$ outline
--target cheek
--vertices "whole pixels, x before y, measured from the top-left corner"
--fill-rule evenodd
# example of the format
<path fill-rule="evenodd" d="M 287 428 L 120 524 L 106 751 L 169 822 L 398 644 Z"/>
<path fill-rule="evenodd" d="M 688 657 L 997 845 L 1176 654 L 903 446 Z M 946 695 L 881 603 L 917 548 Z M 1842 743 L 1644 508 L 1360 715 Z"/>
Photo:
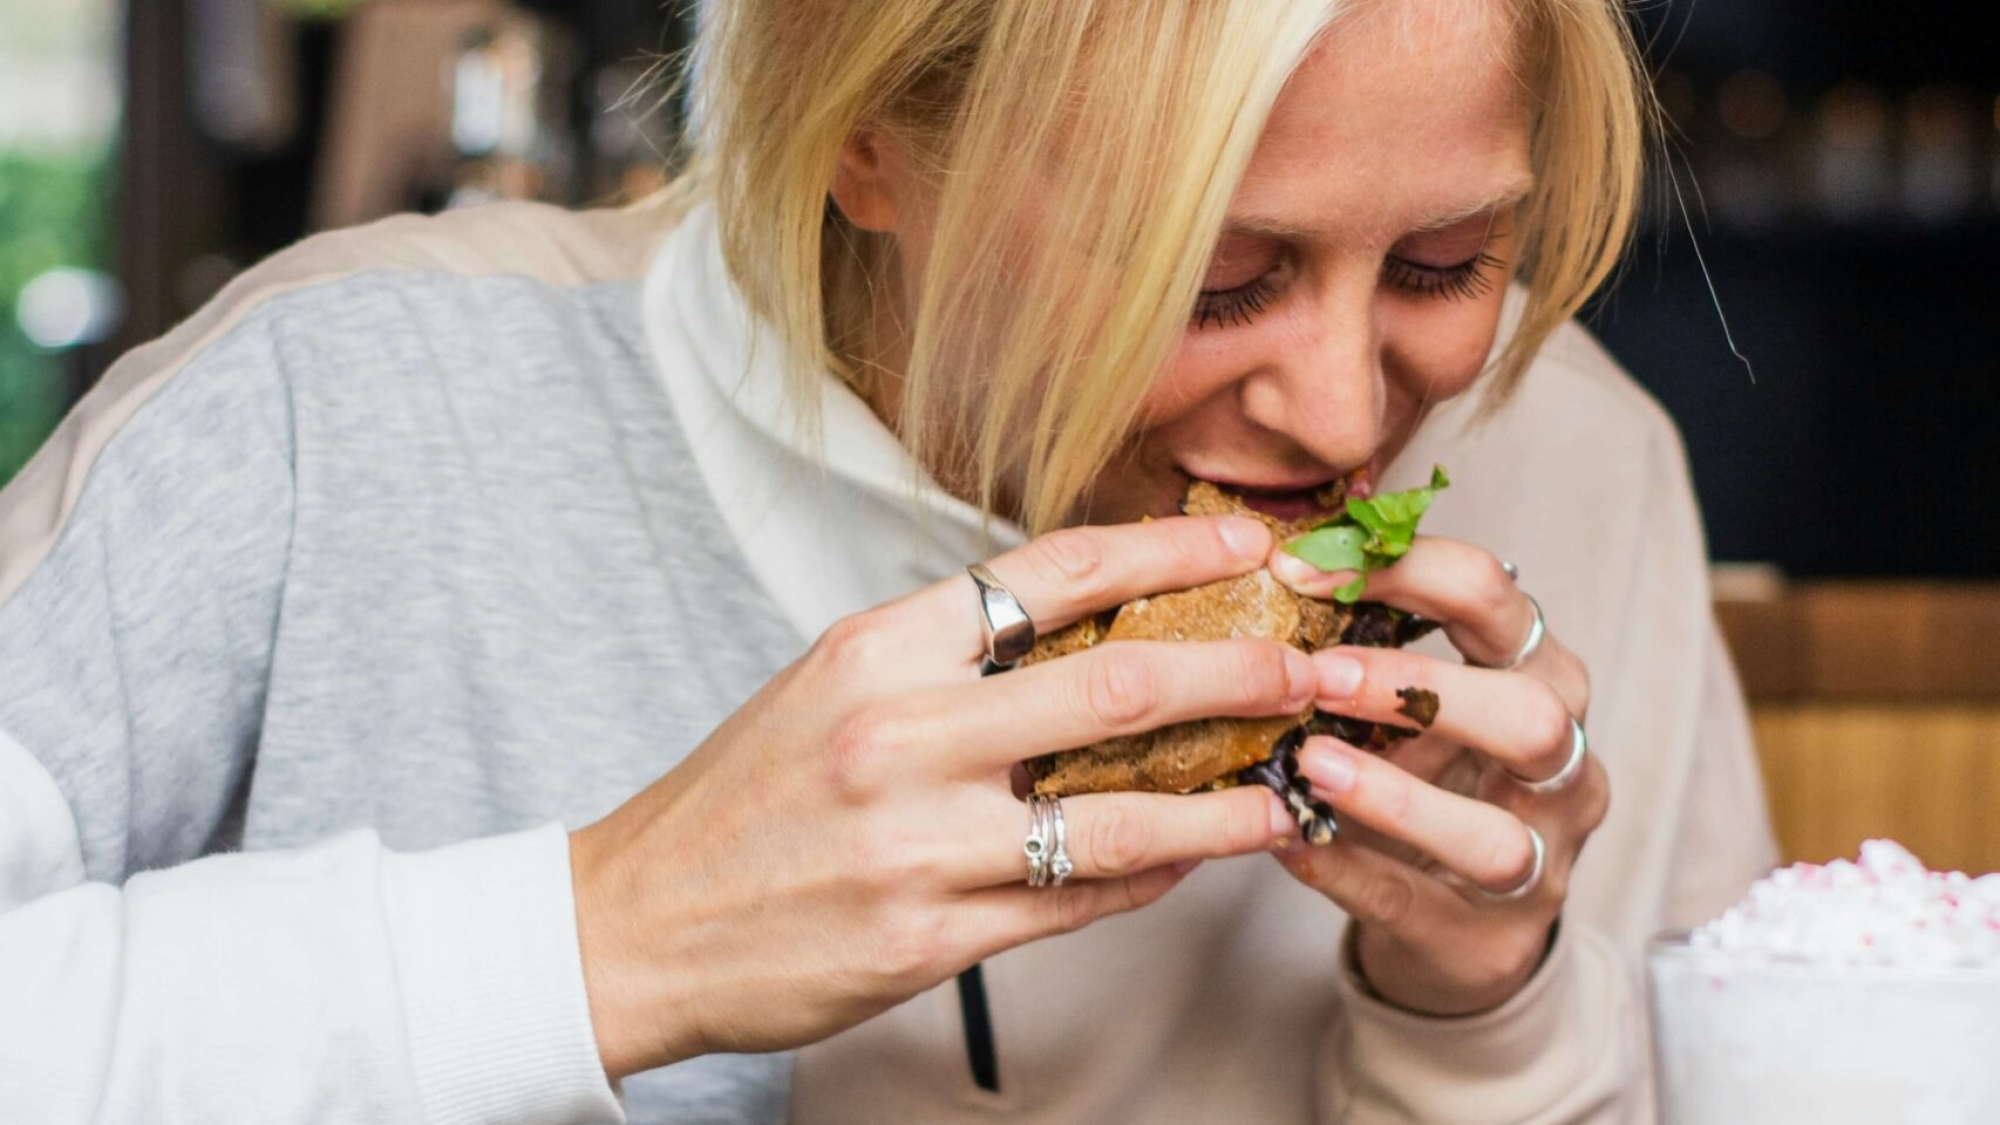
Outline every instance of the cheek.
<path fill-rule="evenodd" d="M 1413 395 L 1439 401 L 1469 390 L 1483 370 L 1497 333 L 1505 290 L 1497 285 L 1494 293 L 1463 301 L 1395 302 L 1383 315 L 1384 365 L 1387 375 Z"/>
<path fill-rule="evenodd" d="M 1218 390 L 1238 380 L 1251 362 L 1251 357 L 1241 342 L 1241 334 L 1229 332 L 1202 333 L 1183 331 L 1164 368 L 1141 400 L 1140 415 L 1142 425 L 1153 426 L 1172 421 L 1213 396 Z M 1232 347 L 1231 336 L 1238 337 Z"/>

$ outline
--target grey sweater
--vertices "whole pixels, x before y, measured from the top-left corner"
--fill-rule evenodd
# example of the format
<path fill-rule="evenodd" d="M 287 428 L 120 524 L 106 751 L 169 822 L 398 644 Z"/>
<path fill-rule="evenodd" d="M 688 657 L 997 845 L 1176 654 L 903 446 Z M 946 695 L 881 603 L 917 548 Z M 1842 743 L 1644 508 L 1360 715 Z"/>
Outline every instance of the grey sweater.
<path fill-rule="evenodd" d="M 591 1044 L 569 915 L 565 837 L 545 825 L 584 825 L 659 777 L 803 645 L 753 582 L 697 476 L 644 346 L 637 303 L 648 233 L 643 219 L 510 207 L 437 221 L 408 220 L 310 242 L 256 271 L 169 339 L 126 358 L 0 502 L 0 848 L 0 908 L 0 980 L 0 1121 L 147 1120 L 187 1119 L 285 1121 L 553 1121 L 614 1115 Z M 766 1122 L 782 1119 L 787 1058 L 712 1057 L 629 1080 L 623 1092 L 633 1121 Z M 135 879 L 218 851 L 296 848 L 333 839 L 322 851 L 231 871 L 214 860 Z M 396 853 L 473 840 L 422 870 Z M 269 880 L 288 890 L 260 901 L 252 883 Z M 559 924 L 507 925 L 537 912 Z"/>

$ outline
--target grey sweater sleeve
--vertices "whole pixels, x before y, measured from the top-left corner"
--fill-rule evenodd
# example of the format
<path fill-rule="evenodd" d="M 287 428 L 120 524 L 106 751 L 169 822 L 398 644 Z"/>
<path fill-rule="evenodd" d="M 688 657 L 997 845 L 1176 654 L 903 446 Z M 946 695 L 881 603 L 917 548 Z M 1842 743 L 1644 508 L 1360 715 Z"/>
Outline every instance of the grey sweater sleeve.
<path fill-rule="evenodd" d="M 93 879 L 120 882 L 133 872 L 171 865 L 232 844 L 232 812 L 252 766 L 293 517 L 289 407 L 271 337 L 252 324 L 192 361 L 119 431 L 93 465 L 53 548 L 0 609 L 0 728 L 40 760 L 73 811 L 86 870 Z"/>
<path fill-rule="evenodd" d="M 279 1125 L 335 1120 L 556 1125 L 623 1118 L 596 1054 L 577 944 L 566 832 L 557 824 L 416 853 L 393 853 L 367 828 L 296 850 L 226 855 L 254 768 L 293 526 L 292 428 L 285 374 L 300 342 L 255 312 L 169 370 L 111 384 L 106 394 L 143 384 L 149 393 L 86 467 L 64 475 L 44 464 L 29 485 L 69 480 L 59 532 L 37 558 L 0 559 L 0 647 L 0 1121 L 106 1125 L 171 1120 L 253 1120 Z M 0 494 L 0 529 L 25 508 L 23 495 Z M 91 444 L 62 433 L 43 454 Z"/>

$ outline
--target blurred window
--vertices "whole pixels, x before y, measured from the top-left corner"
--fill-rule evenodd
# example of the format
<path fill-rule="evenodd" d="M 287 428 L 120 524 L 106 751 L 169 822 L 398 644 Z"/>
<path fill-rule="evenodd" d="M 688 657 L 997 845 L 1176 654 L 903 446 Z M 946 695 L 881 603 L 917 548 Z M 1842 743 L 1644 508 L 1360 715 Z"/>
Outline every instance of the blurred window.
<path fill-rule="evenodd" d="M 118 289 L 103 272 L 112 258 L 111 212 L 107 205 L 122 101 L 119 62 L 121 5 L 114 0 L 0 0 L 0 484 L 14 475 L 58 420 L 76 386 L 70 372 L 76 350 L 104 339 L 118 319 Z"/>

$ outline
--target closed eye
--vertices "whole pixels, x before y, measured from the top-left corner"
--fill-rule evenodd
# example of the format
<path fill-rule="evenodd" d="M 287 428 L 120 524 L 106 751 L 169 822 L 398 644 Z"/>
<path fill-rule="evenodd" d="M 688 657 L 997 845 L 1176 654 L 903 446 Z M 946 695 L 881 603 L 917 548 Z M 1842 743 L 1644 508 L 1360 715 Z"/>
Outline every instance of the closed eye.
<path fill-rule="evenodd" d="M 1471 258 L 1450 266 L 1433 266 L 1393 255 L 1384 261 L 1383 280 L 1393 287 L 1423 299 L 1461 300 L 1482 297 L 1491 291 L 1502 263 L 1498 257 L 1483 249 Z"/>

